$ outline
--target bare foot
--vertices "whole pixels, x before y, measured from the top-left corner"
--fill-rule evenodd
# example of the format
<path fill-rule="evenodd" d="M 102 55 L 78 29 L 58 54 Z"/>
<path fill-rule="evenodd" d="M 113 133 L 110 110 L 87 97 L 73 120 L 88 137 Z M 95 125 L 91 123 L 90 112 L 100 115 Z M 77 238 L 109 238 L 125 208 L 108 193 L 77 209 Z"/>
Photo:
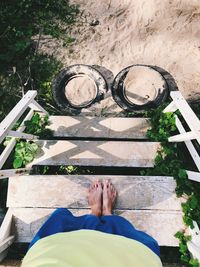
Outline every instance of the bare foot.
<path fill-rule="evenodd" d="M 103 191 L 102 187 L 102 183 L 98 180 L 94 182 L 93 182 L 90 187 L 89 189 L 88 198 L 88 202 L 91 208 L 91 214 L 98 216 L 101 216 L 102 212 L 102 191 Z"/>
<path fill-rule="evenodd" d="M 112 215 L 112 209 L 114 205 L 115 201 L 117 197 L 117 192 L 116 190 L 110 181 L 107 180 L 103 182 L 103 206 L 102 215 Z"/>

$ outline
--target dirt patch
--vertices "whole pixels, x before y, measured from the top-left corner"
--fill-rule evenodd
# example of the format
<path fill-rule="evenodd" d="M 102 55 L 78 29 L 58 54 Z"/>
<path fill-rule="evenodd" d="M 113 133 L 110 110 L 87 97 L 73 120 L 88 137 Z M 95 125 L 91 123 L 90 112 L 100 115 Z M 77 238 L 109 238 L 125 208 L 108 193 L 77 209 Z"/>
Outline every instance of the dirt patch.
<path fill-rule="evenodd" d="M 143 0 L 138 1 L 124 0 L 115 1 L 113 0 L 104 0 L 100 1 L 94 0 L 89 1 L 83 0 L 73 1 L 80 5 L 80 16 L 75 26 L 65 28 L 76 41 L 67 48 L 63 47 L 61 43 L 49 38 L 43 38 L 41 43 L 40 50 L 54 55 L 62 61 L 66 66 L 79 63 L 102 65 L 109 69 L 116 75 L 119 71 L 128 66 L 134 64 L 146 64 L 159 66 L 167 70 L 175 79 L 180 90 L 187 99 L 195 99 L 200 98 L 200 30 L 199 26 L 200 20 L 200 9 L 199 0 L 193 0 L 189 1 L 185 0 L 172 1 L 152 0 L 147 1 Z"/>

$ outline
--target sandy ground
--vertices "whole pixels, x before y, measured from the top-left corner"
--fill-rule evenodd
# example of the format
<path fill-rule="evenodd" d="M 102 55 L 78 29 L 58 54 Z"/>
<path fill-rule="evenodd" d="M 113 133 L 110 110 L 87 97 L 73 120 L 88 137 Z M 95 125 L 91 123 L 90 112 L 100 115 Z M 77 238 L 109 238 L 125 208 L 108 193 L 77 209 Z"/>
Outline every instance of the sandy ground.
<path fill-rule="evenodd" d="M 143 64 L 157 65 L 165 69 L 172 74 L 178 85 L 179 89 L 187 99 L 200 99 L 200 0 L 137 0 L 103 0 L 99 1 L 95 0 L 74 0 L 74 2 L 80 5 L 81 12 L 77 24 L 72 29 L 66 28 L 76 40 L 69 48 L 64 48 L 61 43 L 47 38 L 42 40 L 40 48 L 62 60 L 65 66 L 78 63 L 101 65 L 111 70 L 115 75 L 123 68 L 129 65 L 142 63 Z"/>

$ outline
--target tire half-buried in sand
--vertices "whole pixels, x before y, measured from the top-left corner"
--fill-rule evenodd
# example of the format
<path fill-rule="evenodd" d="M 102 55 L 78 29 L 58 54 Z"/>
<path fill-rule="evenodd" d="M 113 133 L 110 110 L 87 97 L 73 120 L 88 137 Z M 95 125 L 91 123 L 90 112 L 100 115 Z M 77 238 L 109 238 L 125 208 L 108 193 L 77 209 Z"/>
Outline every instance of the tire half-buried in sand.
<path fill-rule="evenodd" d="M 120 107 L 127 111 L 132 111 L 143 110 L 159 106 L 163 102 L 165 101 L 169 94 L 169 91 L 167 83 L 163 76 L 157 71 L 153 67 L 145 65 L 133 65 L 124 69 L 118 73 L 114 80 L 112 87 L 112 94 L 114 99 Z"/>
<path fill-rule="evenodd" d="M 100 72 L 90 66 L 78 64 L 79 65 L 73 65 L 66 68 L 61 71 L 55 78 L 53 82 L 53 96 L 58 107 L 64 112 L 75 114 L 81 112 L 81 109 L 90 107 L 94 103 L 98 102 L 104 98 L 104 96 L 108 89 L 107 83 L 106 83 L 105 79 Z"/>

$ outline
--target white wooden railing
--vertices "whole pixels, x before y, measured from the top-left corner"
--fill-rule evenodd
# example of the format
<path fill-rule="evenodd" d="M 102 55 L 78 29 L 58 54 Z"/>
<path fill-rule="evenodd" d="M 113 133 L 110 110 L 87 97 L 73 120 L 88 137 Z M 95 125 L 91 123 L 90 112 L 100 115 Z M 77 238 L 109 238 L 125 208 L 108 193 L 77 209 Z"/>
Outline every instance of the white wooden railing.
<path fill-rule="evenodd" d="M 33 140 L 38 138 L 37 136 L 30 134 L 24 133 L 25 127 L 24 122 L 31 119 L 34 113 L 34 111 L 42 112 L 43 113 L 48 114 L 46 110 L 45 110 L 34 100 L 37 94 L 37 91 L 33 90 L 29 90 L 23 97 L 0 124 L 0 144 L 5 138 L 6 137 L 12 137 L 10 141 L 3 151 L 0 156 L 0 179 L 13 176 L 13 175 L 22 174 L 28 172 L 29 172 L 30 168 L 24 168 L 13 170 L 15 169 L 5 170 L 1 170 L 3 166 L 13 149 L 16 143 L 16 138 L 21 138 L 29 140 Z M 28 108 L 30 109 L 30 110 L 16 131 L 12 130 L 15 124 Z"/>
<path fill-rule="evenodd" d="M 37 94 L 37 91 L 28 91 L 24 96 L 0 124 L 0 143 L 8 136 L 12 137 L 9 143 L 5 148 L 0 156 L 0 179 L 9 177 L 28 172 L 31 169 L 25 168 L 14 170 L 15 169 L 7 170 L 1 170 L 3 166 L 10 154 L 14 147 L 16 143 L 16 138 L 23 138 L 28 140 L 32 140 L 37 139 L 37 136 L 29 134 L 23 132 L 25 128 L 24 122 L 31 119 L 35 111 L 43 112 L 45 114 L 49 114 L 34 100 Z M 191 140 L 196 140 L 200 145 L 200 122 L 182 95 L 179 91 L 174 91 L 170 94 L 173 101 L 167 106 L 163 112 L 174 112 L 178 109 L 191 130 L 187 133 L 177 115 L 175 115 L 176 119 L 176 125 L 179 131 L 179 134 L 171 137 L 167 140 L 170 142 L 185 142 L 190 154 L 191 155 L 198 170 L 198 172 L 187 170 L 188 178 L 192 180 L 200 182 L 200 157 L 193 144 Z M 197 258 L 200 262 L 200 231 L 198 226 L 196 222 L 194 222 L 195 229 L 189 229 L 190 233 L 192 236 L 192 240 L 187 243 L 189 249 L 194 258 Z M 5 222 L 4 220 L 3 226 L 7 231 L 0 231 L 0 240 L 6 239 L 2 246 L 7 247 L 14 241 L 14 237 L 8 235 L 11 220 L 13 219 L 11 214 Z M 17 121 L 23 114 L 28 107 L 30 110 L 16 131 L 12 131 L 13 127 Z M 5 232 L 7 236 L 1 236 Z M 2 258 L 5 256 L 3 254 Z"/>
<path fill-rule="evenodd" d="M 196 166 L 198 170 L 197 172 L 192 171 L 187 169 L 187 174 L 189 179 L 195 181 L 200 182 L 200 157 L 191 140 L 196 140 L 200 146 L 200 121 L 195 114 L 187 102 L 179 91 L 172 91 L 170 94 L 173 101 L 165 108 L 163 112 L 174 112 L 178 109 L 190 129 L 187 133 L 186 131 L 177 115 L 175 115 L 176 125 L 179 131 L 178 135 L 172 136 L 167 140 L 170 142 L 184 142 Z M 192 240 L 187 243 L 188 248 L 194 258 L 196 258 L 200 261 L 200 231 L 198 225 L 194 220 L 194 229 L 189 228 L 189 233 L 192 237 Z"/>

